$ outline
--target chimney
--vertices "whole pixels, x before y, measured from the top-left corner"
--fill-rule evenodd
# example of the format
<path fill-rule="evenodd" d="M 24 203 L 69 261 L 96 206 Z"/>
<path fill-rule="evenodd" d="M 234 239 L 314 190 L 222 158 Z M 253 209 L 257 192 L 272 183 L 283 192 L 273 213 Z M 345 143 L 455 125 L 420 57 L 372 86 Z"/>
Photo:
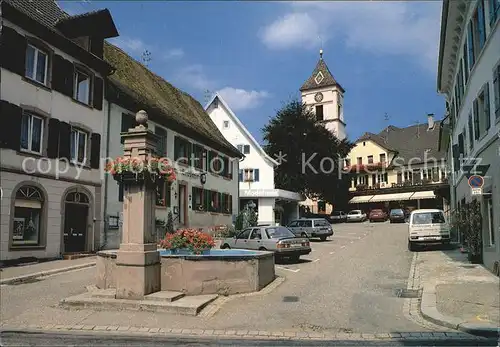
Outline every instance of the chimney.
<path fill-rule="evenodd" d="M 432 113 L 427 115 L 428 121 L 428 130 L 433 130 L 434 128 L 434 113 L 433 115 Z"/>

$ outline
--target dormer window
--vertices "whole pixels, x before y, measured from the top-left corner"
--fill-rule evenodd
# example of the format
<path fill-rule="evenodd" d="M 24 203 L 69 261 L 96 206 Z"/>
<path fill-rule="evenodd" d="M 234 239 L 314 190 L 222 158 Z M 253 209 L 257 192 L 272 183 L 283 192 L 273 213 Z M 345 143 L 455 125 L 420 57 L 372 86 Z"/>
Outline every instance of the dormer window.
<path fill-rule="evenodd" d="M 25 76 L 30 79 L 42 84 L 45 85 L 47 84 L 48 58 L 48 54 L 36 47 L 28 43 L 26 53 L 25 72 Z"/>
<path fill-rule="evenodd" d="M 74 99 L 85 104 L 90 105 L 90 97 L 91 79 L 88 73 L 86 73 L 79 69 L 75 69 L 74 90 Z"/>

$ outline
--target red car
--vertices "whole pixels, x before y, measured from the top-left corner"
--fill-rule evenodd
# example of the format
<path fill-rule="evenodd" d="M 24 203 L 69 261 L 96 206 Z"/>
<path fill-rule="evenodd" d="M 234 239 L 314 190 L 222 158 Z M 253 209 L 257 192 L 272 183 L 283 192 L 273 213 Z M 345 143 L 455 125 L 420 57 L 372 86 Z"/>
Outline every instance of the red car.
<path fill-rule="evenodd" d="M 369 216 L 369 220 L 370 222 L 377 221 L 381 221 L 385 222 L 386 221 L 388 217 L 386 212 L 385 212 L 381 209 L 374 209 L 370 211 Z"/>

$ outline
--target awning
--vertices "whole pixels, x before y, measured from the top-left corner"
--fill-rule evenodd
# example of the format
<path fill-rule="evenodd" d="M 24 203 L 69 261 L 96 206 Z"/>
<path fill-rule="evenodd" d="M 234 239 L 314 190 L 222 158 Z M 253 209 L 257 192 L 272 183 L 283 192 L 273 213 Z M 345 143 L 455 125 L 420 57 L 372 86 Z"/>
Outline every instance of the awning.
<path fill-rule="evenodd" d="M 356 196 L 352 198 L 349 202 L 350 204 L 357 203 L 366 203 L 374 196 L 372 195 L 368 195 L 366 196 Z"/>
<path fill-rule="evenodd" d="M 410 200 L 427 199 L 432 199 L 436 198 L 434 191 L 422 191 L 418 192 L 415 192 L 410 198 Z"/>
<path fill-rule="evenodd" d="M 413 193 L 414 192 L 408 192 L 406 193 L 382 194 L 376 195 L 369 201 L 372 202 L 383 202 L 396 201 L 400 201 L 409 200 Z"/>

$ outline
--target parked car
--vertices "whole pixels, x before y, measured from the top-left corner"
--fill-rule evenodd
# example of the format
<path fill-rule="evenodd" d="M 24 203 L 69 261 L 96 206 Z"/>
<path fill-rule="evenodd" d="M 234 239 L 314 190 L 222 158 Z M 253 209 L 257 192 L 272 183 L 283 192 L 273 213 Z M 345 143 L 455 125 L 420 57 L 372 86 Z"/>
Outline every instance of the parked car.
<path fill-rule="evenodd" d="M 258 226 L 256 227 L 250 227 L 243 230 L 233 237 L 224 239 L 221 244 L 221 249 L 231 249 L 229 248 L 271 251 L 275 253 L 275 257 L 280 258 L 290 258 L 297 261 L 301 255 L 306 255 L 311 252 L 310 241 L 306 238 L 297 238 L 288 228 L 281 226 Z"/>
<path fill-rule="evenodd" d="M 326 219 L 322 218 L 303 218 L 291 221 L 287 227 L 297 236 L 312 238 L 318 237 L 322 241 L 326 241 L 327 237 L 333 235 L 333 229 L 330 223 Z"/>
<path fill-rule="evenodd" d="M 401 209 L 391 209 L 391 210 L 389 214 L 390 223 L 395 223 L 400 222 L 404 223 L 406 219 L 406 215 L 404 211 Z"/>
<path fill-rule="evenodd" d="M 347 215 L 345 212 L 341 211 L 333 211 L 330 216 L 330 219 L 332 223 L 339 223 L 346 222 L 347 220 Z"/>
<path fill-rule="evenodd" d="M 374 209 L 370 211 L 369 216 L 369 220 L 370 222 L 379 221 L 385 222 L 386 221 L 388 217 L 386 212 L 381 209 Z"/>
<path fill-rule="evenodd" d="M 435 244 L 449 245 L 450 241 L 450 226 L 446 219 L 443 211 L 438 209 L 419 209 L 411 212 L 408 225 L 408 249 L 411 251 L 415 251 L 418 245 Z"/>
<path fill-rule="evenodd" d="M 367 218 L 366 213 L 360 210 L 351 210 L 347 215 L 347 222 L 362 222 L 366 221 Z"/>

